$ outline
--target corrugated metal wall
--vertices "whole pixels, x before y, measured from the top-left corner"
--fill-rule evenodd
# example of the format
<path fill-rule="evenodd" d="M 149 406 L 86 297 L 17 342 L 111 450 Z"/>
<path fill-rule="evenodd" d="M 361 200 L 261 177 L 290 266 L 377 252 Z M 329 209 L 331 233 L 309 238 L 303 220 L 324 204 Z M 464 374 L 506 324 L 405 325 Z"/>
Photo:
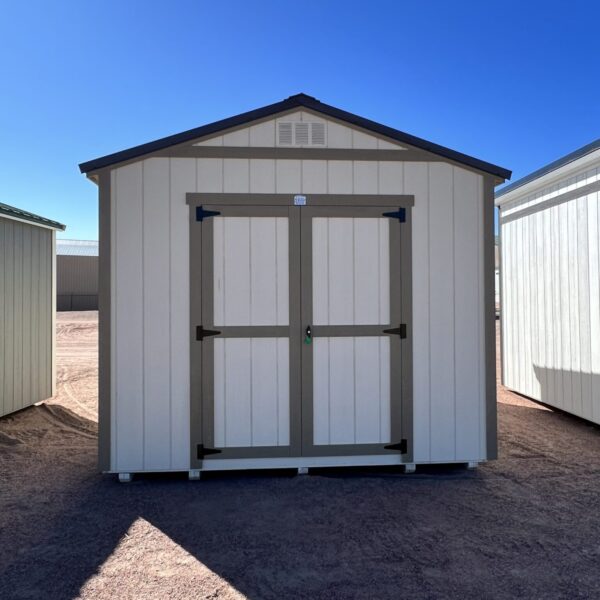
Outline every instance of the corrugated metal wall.
<path fill-rule="evenodd" d="M 50 397 L 53 392 L 53 326 L 53 230 L 0 218 L 0 416 L 10 413 Z"/>
<path fill-rule="evenodd" d="M 81 256 L 57 255 L 57 311 L 98 310 L 98 256 Z"/>
<path fill-rule="evenodd" d="M 502 252 L 503 375 L 506 386 L 525 395 L 600 424 L 600 220 L 599 192 L 583 193 L 566 201 L 545 207 L 545 202 L 555 200 L 559 196 L 600 180 L 600 169 L 592 169 L 510 204 L 508 210 L 502 210 Z M 529 209 L 520 217 L 518 210 Z M 534 205 L 538 211 L 527 214 Z"/>

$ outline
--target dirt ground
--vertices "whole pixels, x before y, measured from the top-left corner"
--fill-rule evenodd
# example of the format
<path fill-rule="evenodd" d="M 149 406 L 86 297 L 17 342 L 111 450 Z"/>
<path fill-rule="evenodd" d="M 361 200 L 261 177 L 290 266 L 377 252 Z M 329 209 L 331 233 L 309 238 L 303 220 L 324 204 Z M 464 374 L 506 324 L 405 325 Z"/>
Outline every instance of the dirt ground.
<path fill-rule="evenodd" d="M 460 468 L 419 469 L 415 475 L 404 475 L 392 470 L 329 471 L 305 477 L 257 473 L 214 475 L 200 482 L 189 482 L 182 476 L 141 477 L 126 486 L 96 472 L 97 329 L 95 313 L 60 313 L 58 320 L 58 386 L 56 399 L 0 420 L 0 599 L 43 599 L 290 598 L 432 599 L 437 598 L 600 598 L 600 429 L 568 415 L 554 412 L 499 388 L 499 431 L 500 459 L 471 472 Z"/>

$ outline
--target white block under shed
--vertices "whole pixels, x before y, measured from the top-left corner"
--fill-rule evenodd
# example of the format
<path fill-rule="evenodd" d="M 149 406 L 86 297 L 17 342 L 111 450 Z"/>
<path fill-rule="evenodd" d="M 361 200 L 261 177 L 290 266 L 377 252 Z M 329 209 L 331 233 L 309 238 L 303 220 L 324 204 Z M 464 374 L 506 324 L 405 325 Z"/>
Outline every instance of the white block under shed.
<path fill-rule="evenodd" d="M 596 423 L 600 424 L 600 197 L 600 139 L 564 157 L 499 191 L 496 195 L 496 203 L 500 210 L 501 256 L 502 379 L 507 387 L 529 397 Z"/>
<path fill-rule="evenodd" d="M 195 471 L 220 469 L 382 464 L 475 463 L 496 457 L 493 186 L 511 176 L 508 171 L 345 112 L 301 94 L 279 103 L 80 165 L 83 172 L 100 186 L 100 468 L 107 472 Z"/>

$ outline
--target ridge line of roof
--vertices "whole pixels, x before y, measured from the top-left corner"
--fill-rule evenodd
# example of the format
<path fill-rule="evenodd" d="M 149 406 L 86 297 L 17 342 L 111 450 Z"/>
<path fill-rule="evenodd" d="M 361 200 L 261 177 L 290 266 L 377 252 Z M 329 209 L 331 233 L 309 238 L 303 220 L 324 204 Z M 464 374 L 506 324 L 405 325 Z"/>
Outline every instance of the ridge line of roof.
<path fill-rule="evenodd" d="M 164 148 L 218 132 L 297 107 L 304 107 L 404 143 L 505 179 L 510 179 L 512 171 L 412 135 L 321 102 L 312 97 L 302 93 L 289 97 L 285 100 L 179 133 L 79 164 L 80 172 L 86 173 L 127 160 L 139 157 Z"/>

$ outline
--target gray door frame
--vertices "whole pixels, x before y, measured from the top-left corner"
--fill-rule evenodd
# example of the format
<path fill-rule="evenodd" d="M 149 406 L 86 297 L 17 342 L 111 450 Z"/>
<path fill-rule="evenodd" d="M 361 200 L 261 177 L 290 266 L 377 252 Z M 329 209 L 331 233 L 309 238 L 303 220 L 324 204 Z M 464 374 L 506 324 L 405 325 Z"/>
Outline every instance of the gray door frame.
<path fill-rule="evenodd" d="M 302 456 L 303 445 L 307 450 L 307 455 L 343 455 L 386 454 L 393 451 L 382 449 L 382 445 L 319 446 L 314 453 L 303 438 L 303 411 L 301 369 L 308 363 L 312 371 L 312 358 L 307 362 L 303 355 L 306 345 L 302 343 L 305 324 L 300 304 L 302 264 L 300 255 L 305 244 L 301 244 L 301 214 L 317 206 L 334 210 L 337 216 L 345 206 L 354 217 L 374 209 L 379 214 L 390 207 L 405 208 L 405 222 L 401 223 L 399 263 L 393 268 L 399 268 L 401 273 L 399 323 L 391 319 L 394 327 L 401 323 L 407 324 L 407 337 L 400 341 L 398 336 L 392 336 L 392 342 L 401 343 L 400 364 L 392 375 L 400 389 L 399 415 L 392 415 L 392 420 L 400 423 L 402 437 L 407 440 L 407 452 L 402 455 L 402 462 L 413 462 L 412 339 L 412 208 L 415 197 L 410 195 L 307 195 L 307 206 L 294 206 L 294 194 L 252 194 L 188 193 L 185 200 L 189 206 L 190 282 L 190 468 L 201 468 L 203 460 L 215 460 L 227 458 L 257 458 L 279 456 Z M 211 383 L 202 378 L 203 367 L 208 367 L 214 354 L 214 337 L 207 337 L 201 342 L 196 340 L 196 326 L 201 324 L 206 329 L 214 329 L 211 312 L 210 324 L 204 317 L 205 306 L 212 304 L 212 271 L 209 286 L 203 289 L 203 282 L 207 277 L 202 264 L 208 260 L 206 251 L 210 250 L 210 260 L 212 265 L 212 219 L 196 220 L 196 210 L 198 206 L 219 212 L 225 216 L 274 216 L 273 209 L 286 206 L 289 218 L 290 342 L 290 446 L 222 449 L 221 453 L 197 459 L 197 444 L 210 448 L 214 438 L 205 435 L 213 416 L 213 402 L 208 409 L 202 399 L 212 394 Z M 375 335 L 383 329 L 378 326 L 354 326 L 354 335 Z M 262 330 L 253 327 L 252 336 L 279 334 L 283 331 L 280 327 Z M 242 328 L 219 328 L 231 337 L 242 337 Z M 320 327 L 322 336 L 337 332 Z M 312 437 L 312 415 L 310 431 Z"/>
<path fill-rule="evenodd" d="M 389 442 L 372 444 L 349 444 L 315 445 L 313 438 L 314 427 L 313 416 L 313 344 L 303 344 L 302 355 L 302 456 L 333 456 L 383 454 L 392 452 L 384 447 L 413 437 L 408 434 L 409 419 L 404 417 L 405 410 L 409 410 L 408 390 L 404 388 L 403 380 L 408 374 L 404 368 L 404 355 L 411 351 L 398 334 L 386 334 L 383 330 L 399 327 L 401 323 L 408 325 L 409 313 L 404 305 L 403 287 L 410 287 L 410 274 L 404 271 L 410 267 L 410 252 L 401 244 L 406 230 L 411 228 L 406 215 L 411 210 L 405 210 L 405 222 L 395 218 L 389 218 L 390 298 L 390 323 L 374 325 L 338 325 L 320 326 L 313 323 L 312 217 L 381 218 L 390 208 L 383 206 L 356 207 L 322 206 L 307 206 L 302 208 L 301 241 L 301 289 L 302 299 L 301 303 L 303 332 L 310 324 L 312 337 L 385 336 L 390 337 L 390 386 L 391 438 Z"/>

